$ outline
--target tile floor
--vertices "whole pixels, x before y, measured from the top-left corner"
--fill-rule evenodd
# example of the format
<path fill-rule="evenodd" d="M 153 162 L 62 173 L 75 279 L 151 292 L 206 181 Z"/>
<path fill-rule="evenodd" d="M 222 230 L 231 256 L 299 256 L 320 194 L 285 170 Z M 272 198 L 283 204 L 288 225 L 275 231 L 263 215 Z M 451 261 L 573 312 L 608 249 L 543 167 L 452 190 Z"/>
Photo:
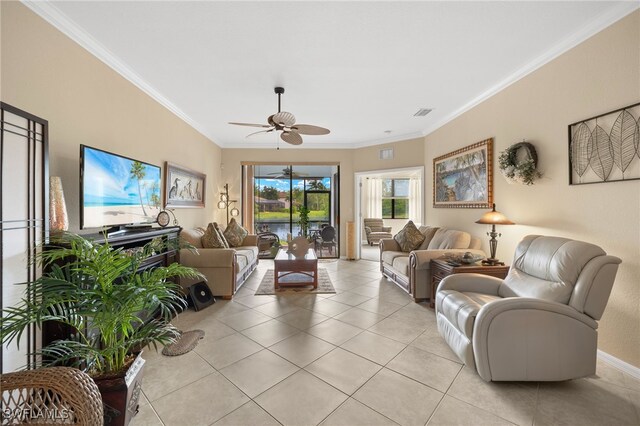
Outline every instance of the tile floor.
<path fill-rule="evenodd" d="M 273 267 L 272 262 L 264 260 L 232 301 L 221 301 L 199 312 L 187 311 L 174 321 L 182 330 L 205 329 L 206 335 L 193 352 L 177 357 L 165 357 L 151 349 L 145 352 L 146 366 L 140 412 L 131 425 L 349 425 L 584 425 L 640 425 L 640 382 L 601 361 L 598 365 L 598 375 L 589 378 L 562 383 L 487 383 L 461 364 L 440 337 L 436 329 L 434 313 L 424 304 L 417 304 L 392 283 L 380 277 L 377 263 L 366 261 L 351 262 L 340 260 L 319 264 L 329 272 L 338 294 L 315 295 L 257 296 L 253 294 L 266 270 Z"/>

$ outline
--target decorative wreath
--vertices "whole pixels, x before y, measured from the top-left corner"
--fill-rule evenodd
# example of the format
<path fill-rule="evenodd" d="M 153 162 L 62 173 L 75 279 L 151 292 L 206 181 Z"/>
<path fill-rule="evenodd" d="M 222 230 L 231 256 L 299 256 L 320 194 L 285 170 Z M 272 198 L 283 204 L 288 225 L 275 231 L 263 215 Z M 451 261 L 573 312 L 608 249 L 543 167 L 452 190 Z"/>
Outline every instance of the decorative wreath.
<path fill-rule="evenodd" d="M 509 183 L 519 183 L 527 185 L 532 185 L 536 179 L 541 177 L 542 173 L 537 170 L 537 154 L 534 146 L 530 143 L 524 141 L 512 145 L 504 151 L 501 152 L 499 158 L 499 168 L 501 173 Z M 524 150 L 525 156 L 518 156 L 519 150 Z"/>

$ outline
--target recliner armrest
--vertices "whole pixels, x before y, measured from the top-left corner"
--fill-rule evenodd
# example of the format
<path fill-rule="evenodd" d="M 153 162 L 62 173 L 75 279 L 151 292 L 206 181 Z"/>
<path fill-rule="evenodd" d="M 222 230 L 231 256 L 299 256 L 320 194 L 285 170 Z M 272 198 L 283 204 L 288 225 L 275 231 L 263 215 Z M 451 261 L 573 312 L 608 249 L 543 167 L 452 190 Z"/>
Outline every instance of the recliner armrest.
<path fill-rule="evenodd" d="M 381 239 L 380 242 L 380 248 L 381 252 L 386 251 L 402 251 L 401 247 L 395 239 L 391 238 L 392 239 Z"/>
<path fill-rule="evenodd" d="M 515 297 L 509 297 L 490 302 L 483 306 L 478 313 L 476 320 L 476 327 L 484 328 L 488 328 L 491 322 L 495 320 L 500 314 L 510 311 L 519 310 L 523 311 L 528 310 L 545 311 L 554 314 L 558 314 L 575 319 L 594 329 L 598 329 L 598 323 L 590 317 L 565 304 L 535 298 Z M 474 335 L 479 330 L 475 329 Z"/>
<path fill-rule="evenodd" d="M 391 233 L 392 229 L 392 227 L 391 226 L 385 227 L 387 226 L 383 226 L 381 229 L 382 232 L 387 232 Z"/>
<path fill-rule="evenodd" d="M 564 380 L 595 373 L 595 353 L 597 348 L 596 337 L 597 322 L 567 305 L 535 298 L 509 297 L 489 302 L 480 309 L 475 320 L 472 341 L 473 351 L 477 372 L 483 380 L 525 380 L 534 377 L 544 381 L 553 380 Z M 569 369 L 567 364 L 576 364 Z"/>
<path fill-rule="evenodd" d="M 499 278 L 476 273 L 462 273 L 450 275 L 441 280 L 436 292 L 444 290 L 453 290 L 461 292 L 471 292 L 499 296 L 498 292 L 503 280 Z"/>
<path fill-rule="evenodd" d="M 197 268 L 231 267 L 235 261 L 235 257 L 236 253 L 235 249 L 215 248 L 200 248 L 196 254 L 193 251 L 184 249 L 180 250 L 180 263 L 186 266 Z"/>

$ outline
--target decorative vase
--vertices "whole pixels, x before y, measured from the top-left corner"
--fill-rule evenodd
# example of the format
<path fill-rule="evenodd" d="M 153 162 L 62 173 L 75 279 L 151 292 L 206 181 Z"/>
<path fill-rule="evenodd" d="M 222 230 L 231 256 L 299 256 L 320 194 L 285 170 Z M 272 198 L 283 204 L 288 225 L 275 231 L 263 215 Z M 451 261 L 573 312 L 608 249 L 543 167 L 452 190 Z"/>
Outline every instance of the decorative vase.
<path fill-rule="evenodd" d="M 310 245 L 306 237 L 300 236 L 295 238 L 288 244 L 288 248 L 287 252 L 297 258 L 303 258 L 307 253 Z"/>

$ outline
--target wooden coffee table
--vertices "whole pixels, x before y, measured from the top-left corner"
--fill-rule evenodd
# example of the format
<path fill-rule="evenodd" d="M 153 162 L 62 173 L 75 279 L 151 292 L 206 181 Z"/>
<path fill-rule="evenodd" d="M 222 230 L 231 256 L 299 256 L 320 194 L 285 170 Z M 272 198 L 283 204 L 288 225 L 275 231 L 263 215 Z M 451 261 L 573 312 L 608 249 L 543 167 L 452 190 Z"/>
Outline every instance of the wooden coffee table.
<path fill-rule="evenodd" d="M 304 257 L 296 257 L 290 254 L 284 249 L 280 249 L 274 260 L 274 286 L 276 291 L 282 286 L 305 286 L 312 285 L 315 290 L 318 284 L 318 267 L 317 269 L 318 260 L 314 250 L 310 247 Z M 285 278 L 292 277 L 293 273 L 311 278 L 309 279 L 299 280 L 293 279 L 293 280 Z"/>

